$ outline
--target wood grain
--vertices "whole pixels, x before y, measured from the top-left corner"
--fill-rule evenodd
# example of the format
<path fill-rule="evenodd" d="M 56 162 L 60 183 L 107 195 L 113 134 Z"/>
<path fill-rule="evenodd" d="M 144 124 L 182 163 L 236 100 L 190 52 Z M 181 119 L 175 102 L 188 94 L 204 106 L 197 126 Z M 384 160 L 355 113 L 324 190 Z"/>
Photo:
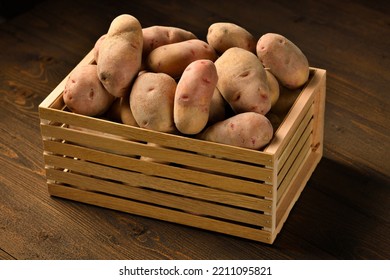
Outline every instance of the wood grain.
<path fill-rule="evenodd" d="M 389 105 L 388 92 L 390 72 L 389 66 L 390 32 L 390 6 L 388 1 L 295 1 L 247 1 L 245 6 L 235 1 L 152 1 L 42 1 L 30 10 L 0 24 L 0 259 L 390 259 L 390 214 Z M 38 112 L 38 106 L 42 101 L 86 54 L 100 35 L 106 32 L 111 20 L 120 13 L 129 13 L 138 17 L 143 25 L 173 25 L 192 30 L 199 38 L 204 38 L 209 24 L 219 21 L 231 21 L 243 25 L 256 36 L 269 32 L 280 32 L 301 47 L 312 66 L 327 69 L 327 88 L 324 137 L 324 156 L 285 223 L 282 231 L 272 246 L 225 235 L 50 197 L 46 186 Z"/>

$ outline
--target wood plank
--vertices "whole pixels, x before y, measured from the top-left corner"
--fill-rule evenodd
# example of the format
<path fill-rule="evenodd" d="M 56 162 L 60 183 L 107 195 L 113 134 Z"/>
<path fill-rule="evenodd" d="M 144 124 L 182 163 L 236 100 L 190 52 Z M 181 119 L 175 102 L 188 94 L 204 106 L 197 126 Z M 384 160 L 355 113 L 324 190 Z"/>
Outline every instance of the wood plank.
<path fill-rule="evenodd" d="M 216 203 L 226 204 L 238 207 L 259 211 L 270 211 L 271 207 L 271 204 L 269 200 L 251 196 L 244 195 L 241 193 L 233 193 L 196 185 L 189 184 L 178 181 L 158 177 L 150 176 L 134 172 L 127 172 L 124 180 L 123 181 L 127 187 L 140 187 L 160 191 L 177 195 L 210 201 Z M 57 180 L 58 177 L 52 177 L 55 170 L 47 169 L 46 171 L 48 179 Z M 115 176 L 110 176 L 106 175 L 107 179 L 118 181 L 119 178 Z M 90 176 L 97 176 L 102 175 L 97 172 L 92 172 Z M 63 165 L 59 165 L 58 167 L 65 166 Z"/>
<path fill-rule="evenodd" d="M 0 250 L 0 260 L 15 260 L 15 258 L 14 258 L 6 252 L 1 249 Z"/>
<path fill-rule="evenodd" d="M 248 181 L 240 180 L 233 178 L 223 177 L 218 175 L 201 172 L 152 162 L 142 161 L 129 157 L 111 154 L 71 145 L 63 145 L 53 144 L 62 149 L 66 148 L 66 151 L 60 151 L 64 154 L 77 158 L 82 158 L 88 161 L 96 162 L 110 166 L 164 178 L 169 178 L 181 181 L 185 178 L 185 181 L 237 193 L 244 193 L 259 196 L 268 195 L 272 194 L 272 187 L 269 185 L 256 183 Z M 55 158 L 45 155 L 45 163 L 48 165 L 54 165 L 62 163 Z M 99 170 L 103 168 L 102 166 L 98 166 Z M 54 153 L 61 150 L 53 150 Z M 122 177 L 126 177 L 126 171 Z M 159 167 L 157 168 L 151 168 L 151 166 Z M 89 172 L 93 172 L 95 170 L 89 170 Z M 118 169 L 116 172 L 120 172 Z"/>
<path fill-rule="evenodd" d="M 280 203 L 280 200 L 282 200 L 286 191 L 290 187 L 293 180 L 305 159 L 311 147 L 311 142 L 312 138 L 311 133 L 307 138 L 303 138 L 302 144 L 301 144 L 299 148 L 299 152 L 296 157 L 291 157 L 295 160 L 292 160 L 290 168 L 288 170 L 281 181 L 281 183 L 279 186 L 277 193 L 277 203 Z M 319 159 L 321 158 L 319 154 L 317 154 L 317 158 Z M 311 170 L 314 170 L 315 167 L 312 167 Z M 310 173 L 310 168 L 309 171 Z M 290 198 L 285 198 L 288 199 Z"/>
<path fill-rule="evenodd" d="M 294 136 L 290 141 L 286 147 L 285 151 L 282 153 L 278 161 L 277 160 L 278 171 L 276 172 L 280 172 L 280 171 L 284 166 L 284 165 L 288 159 L 292 151 L 301 137 L 306 133 L 311 133 L 313 129 L 313 122 L 312 120 L 313 114 L 309 111 L 298 128 L 295 135 Z"/>
<path fill-rule="evenodd" d="M 74 187 L 87 191 L 103 193 L 109 196 L 117 196 L 135 201 L 144 203 L 146 205 L 150 205 L 159 206 L 162 210 L 167 208 L 213 218 L 219 218 L 231 221 L 232 223 L 237 222 L 257 226 L 266 226 L 270 224 L 270 217 L 261 213 L 252 212 L 230 207 L 227 202 L 223 205 L 182 196 L 178 196 L 170 193 L 157 192 L 153 190 L 142 188 L 137 188 L 124 184 L 117 183 L 86 175 L 73 172 L 67 172 L 51 169 L 47 169 L 47 175 L 48 179 L 58 183 L 63 183 L 71 185 L 69 188 Z"/>
<path fill-rule="evenodd" d="M 123 199 L 111 197 L 95 193 L 65 187 L 53 184 L 49 184 L 49 190 L 52 195 L 75 200 L 103 207 L 117 209 L 126 212 L 138 215 L 147 216 L 162 220 L 200 228 L 218 232 L 265 242 L 269 242 L 270 238 L 270 233 L 266 231 L 251 228 L 233 224 L 221 221 L 194 215 L 182 212 L 172 211 L 174 210 L 164 209 L 135 202 L 124 201 Z"/>
<path fill-rule="evenodd" d="M 291 169 L 291 167 L 296 159 L 296 158 L 300 156 L 301 150 L 304 145 L 307 149 L 312 146 L 311 145 L 312 137 L 312 127 L 313 126 L 309 125 L 302 135 L 301 136 L 301 137 L 294 148 L 291 152 L 288 158 L 285 163 L 279 171 L 278 174 L 278 181 L 277 183 L 278 189 L 284 180 L 286 175 Z"/>
<path fill-rule="evenodd" d="M 271 178 L 272 170 L 268 168 L 249 165 L 222 159 L 214 158 L 209 156 L 190 153 L 186 151 L 169 149 L 161 147 L 152 146 L 137 142 L 137 140 L 125 139 L 105 134 L 95 133 L 90 133 L 89 131 L 77 130 L 55 126 L 42 125 L 41 128 L 43 135 L 60 139 L 83 146 L 127 156 L 141 156 L 150 157 L 160 161 L 208 170 L 217 173 L 235 175 L 244 178 L 254 179 L 254 180 L 271 182 Z"/>

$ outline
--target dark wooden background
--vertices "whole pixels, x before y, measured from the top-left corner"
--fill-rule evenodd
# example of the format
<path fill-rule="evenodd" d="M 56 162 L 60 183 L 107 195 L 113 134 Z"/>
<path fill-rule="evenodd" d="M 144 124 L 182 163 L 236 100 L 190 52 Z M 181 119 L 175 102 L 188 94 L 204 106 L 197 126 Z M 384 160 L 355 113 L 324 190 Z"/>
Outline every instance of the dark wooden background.
<path fill-rule="evenodd" d="M 112 1 L 63 1 L 16 1 L 16 8 L 4 1 L 0 5 L 0 196 L 0 259 L 390 259 L 390 130 L 389 113 L 390 75 L 390 2 L 365 0 L 353 1 L 217 1 L 154 1 L 150 0 Z M 327 69 L 327 88 L 324 156 L 292 211 L 284 227 L 273 245 L 269 245 L 229 236 L 50 197 L 46 185 L 39 125 L 38 105 L 93 46 L 97 38 L 106 32 L 112 19 L 122 13 L 131 14 L 138 18 L 144 27 L 154 25 L 172 25 L 190 30 L 204 40 L 209 24 L 220 21 L 236 22 L 258 37 L 267 32 L 281 33 L 294 42 L 303 50 L 312 66 Z"/>

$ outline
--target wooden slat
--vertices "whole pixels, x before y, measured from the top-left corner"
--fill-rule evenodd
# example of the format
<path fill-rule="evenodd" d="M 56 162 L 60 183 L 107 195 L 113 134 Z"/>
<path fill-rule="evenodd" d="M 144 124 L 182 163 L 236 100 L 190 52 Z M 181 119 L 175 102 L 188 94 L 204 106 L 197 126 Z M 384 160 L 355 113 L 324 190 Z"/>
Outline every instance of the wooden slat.
<path fill-rule="evenodd" d="M 272 173 L 271 169 L 214 158 L 207 156 L 159 147 L 147 145 L 133 141 L 119 138 L 109 137 L 106 135 L 93 134 L 85 131 L 73 130 L 68 128 L 55 126 L 41 125 L 42 135 L 47 136 L 68 141 L 101 150 L 109 151 L 116 154 L 136 156 L 142 156 L 151 157 L 157 160 L 190 166 L 207 170 L 214 172 L 218 172 L 256 180 L 270 182 Z"/>
<path fill-rule="evenodd" d="M 105 195 L 62 186 L 57 184 L 49 183 L 48 185 L 50 194 L 56 196 L 98 206 L 117 210 L 137 215 L 145 216 L 162 220 L 213 231 L 263 242 L 270 243 L 271 239 L 271 233 L 263 230 L 243 226 L 205 217 L 198 216 L 183 212 L 180 212 L 169 209 L 163 209 L 158 207 L 124 199 Z"/>
<path fill-rule="evenodd" d="M 92 176 L 97 176 L 111 180 L 120 181 L 135 187 L 145 187 L 160 191 L 168 192 L 179 195 L 191 197 L 199 199 L 211 201 L 259 211 L 270 211 L 270 201 L 256 197 L 224 191 L 220 189 L 214 189 L 198 185 L 194 185 L 170 179 L 146 175 L 141 173 L 126 171 L 127 170 L 114 169 L 114 172 L 109 166 L 100 166 L 90 162 L 76 161 L 62 158 L 61 160 L 57 160 L 55 167 L 63 169 L 70 168 L 73 170 L 79 171 L 87 165 L 88 171 L 93 170 L 88 174 Z M 53 164 L 53 159 L 48 162 Z"/>
<path fill-rule="evenodd" d="M 125 138 L 137 139 L 138 141 L 154 143 L 166 147 L 190 151 L 202 154 L 207 154 L 219 158 L 226 158 L 232 160 L 248 162 L 254 164 L 271 166 L 273 161 L 273 154 L 237 147 L 195 139 L 188 137 L 164 133 L 130 126 L 101 119 L 79 115 L 69 112 L 57 110 L 49 108 L 40 108 L 40 117 L 44 119 L 89 129 L 106 133 L 110 133 Z"/>
<path fill-rule="evenodd" d="M 302 141 L 302 148 L 298 150 L 297 148 L 297 152 L 292 159 L 292 164 L 288 171 L 288 172 L 282 180 L 280 185 L 277 191 L 277 204 L 282 199 L 285 192 L 288 188 L 297 172 L 302 164 L 307 154 L 310 149 L 310 145 L 312 140 L 312 133 L 311 135 L 310 133 L 308 138 L 302 138 L 302 139 L 307 141 Z"/>
<path fill-rule="evenodd" d="M 317 70 L 321 75 L 321 79 L 318 83 L 317 91 L 316 95 L 314 99 L 314 125 L 313 138 L 313 142 L 312 146 L 316 153 L 318 153 L 322 156 L 324 144 L 323 145 L 324 137 L 324 133 L 325 111 L 326 85 L 326 70 L 319 69 Z"/>
<path fill-rule="evenodd" d="M 232 192 L 260 196 L 271 196 L 272 186 L 232 178 L 176 167 L 167 165 L 144 161 L 128 157 L 97 151 L 90 149 L 57 142 L 45 142 L 45 151 L 51 147 L 50 151 L 54 153 L 65 154 L 69 156 L 86 160 L 114 167 L 120 168 L 126 170 L 134 171 L 154 176 L 157 176 L 174 180 L 183 181 L 203 185 Z M 55 156 L 45 155 L 45 164 L 56 166 L 59 163 Z M 94 172 L 93 169 L 88 172 Z M 126 171 L 123 176 L 126 176 Z"/>
<path fill-rule="evenodd" d="M 303 133 L 294 147 L 294 148 L 289 155 L 285 163 L 279 171 L 278 174 L 277 183 L 279 188 L 280 185 L 291 168 L 292 165 L 298 156 L 300 155 L 302 147 L 305 145 L 310 146 L 312 142 L 307 142 L 307 141 L 313 130 L 313 124 L 311 121 Z"/>
<path fill-rule="evenodd" d="M 275 165 L 276 165 L 278 170 L 279 170 L 284 167 L 283 166 L 288 158 L 291 152 L 294 148 L 298 141 L 301 137 L 304 132 L 307 128 L 308 123 L 310 122 L 313 117 L 313 106 L 311 106 L 297 129 L 296 132 L 291 139 L 280 156 L 276 161 Z"/>
<path fill-rule="evenodd" d="M 132 187 L 128 185 L 117 183 L 83 174 L 74 173 L 70 171 L 66 172 L 59 170 L 47 169 L 47 179 L 63 183 L 88 191 L 100 192 L 109 195 L 118 196 L 140 202 L 161 206 L 165 208 L 177 209 L 199 215 L 228 220 L 234 222 L 243 223 L 256 226 L 269 226 L 271 222 L 271 217 L 261 213 L 234 208 L 228 206 L 186 197 L 166 193 L 158 192 L 148 189 Z"/>

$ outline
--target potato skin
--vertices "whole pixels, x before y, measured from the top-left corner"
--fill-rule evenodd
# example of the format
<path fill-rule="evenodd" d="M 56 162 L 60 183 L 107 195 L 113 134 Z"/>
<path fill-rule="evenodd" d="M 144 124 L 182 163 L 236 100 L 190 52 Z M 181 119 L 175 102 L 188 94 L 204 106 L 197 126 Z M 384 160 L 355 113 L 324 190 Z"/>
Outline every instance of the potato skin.
<path fill-rule="evenodd" d="M 146 60 L 146 66 L 149 71 L 166 73 L 175 79 L 180 78 L 186 67 L 193 61 L 201 59 L 208 59 L 212 61 L 216 61 L 217 55 L 214 49 L 204 41 L 197 39 L 193 39 L 161 46 L 155 49 L 151 52 Z"/>
<path fill-rule="evenodd" d="M 293 89 L 299 88 L 307 82 L 309 75 L 309 64 L 307 58 L 299 48 L 293 43 L 282 35 L 274 33 L 267 33 L 260 37 L 257 43 L 256 50 L 257 55 L 265 67 L 270 69 L 271 73 L 275 76 L 282 85 L 288 88 Z"/>
<path fill-rule="evenodd" d="M 259 113 L 265 115 L 271 107 L 268 84 L 265 69 L 255 54 L 241 48 L 233 47 L 225 51 L 215 62 L 219 78 L 217 86 L 225 100 L 230 104 L 235 113 L 241 113 L 250 111 Z"/>
<path fill-rule="evenodd" d="M 99 44 L 97 60 L 96 62 L 98 66 L 98 76 L 105 88 L 113 95 L 117 97 L 122 97 L 128 93 L 132 82 L 138 73 L 141 67 L 143 42 L 142 28 L 138 20 L 134 17 L 130 15 L 125 14 L 117 17 L 113 20 L 105 37 Z"/>
<path fill-rule="evenodd" d="M 95 62 L 98 61 L 99 52 L 100 46 L 103 40 L 106 38 L 107 34 L 103 34 L 103 35 L 99 37 L 97 41 L 96 41 L 93 49 L 93 53 Z"/>
<path fill-rule="evenodd" d="M 177 128 L 182 134 L 197 134 L 206 126 L 209 118 L 210 106 L 213 95 L 218 79 L 216 68 L 212 60 L 202 59 L 190 63 L 186 68 L 178 83 L 175 94 L 174 107 L 174 121 Z"/>
<path fill-rule="evenodd" d="M 177 84 L 175 80 L 167 74 L 147 72 L 138 76 L 133 85 L 130 95 L 130 107 L 135 120 L 140 127 L 162 132 L 172 133 L 176 131 L 173 118 L 173 109 L 174 97 Z"/>
<path fill-rule="evenodd" d="M 196 35 L 191 32 L 181 28 L 168 26 L 155 25 L 148 27 L 142 29 L 143 35 L 143 57 L 147 57 L 151 51 L 160 46 L 175 43 L 192 39 L 197 39 Z"/>
<path fill-rule="evenodd" d="M 227 113 L 226 112 L 226 101 L 225 101 L 217 87 L 215 87 L 211 101 L 210 106 L 208 124 L 206 125 L 210 125 L 222 120 L 225 119 Z"/>
<path fill-rule="evenodd" d="M 280 92 L 280 88 L 279 83 L 274 75 L 270 72 L 268 68 L 267 67 L 266 72 L 267 80 L 270 92 L 271 106 L 271 110 L 276 103 L 279 97 Z"/>
<path fill-rule="evenodd" d="M 253 112 L 247 112 L 235 115 L 225 120 L 216 123 L 206 129 L 196 137 L 200 139 L 225 144 L 235 146 L 256 150 L 258 150 L 262 148 L 270 142 L 273 136 L 273 128 L 271 123 L 264 115 Z"/>
<path fill-rule="evenodd" d="M 70 74 L 64 89 L 63 96 L 64 102 L 72 112 L 89 116 L 99 116 L 106 112 L 114 101 L 115 97 L 108 93 L 99 80 L 97 74 L 97 66 L 93 64 L 86 65 L 81 65 L 75 68 Z"/>
<path fill-rule="evenodd" d="M 138 125 L 133 115 L 130 104 L 130 99 L 129 97 L 130 93 L 120 98 L 119 108 L 120 112 L 120 119 L 123 124 L 125 124 L 138 127 Z"/>
<path fill-rule="evenodd" d="M 215 49 L 218 54 L 221 54 L 231 47 L 237 47 L 245 49 L 251 52 L 256 53 L 256 41 L 252 34 L 242 27 L 236 24 L 228 22 L 217 22 L 209 26 L 207 36 L 207 42 Z"/>

